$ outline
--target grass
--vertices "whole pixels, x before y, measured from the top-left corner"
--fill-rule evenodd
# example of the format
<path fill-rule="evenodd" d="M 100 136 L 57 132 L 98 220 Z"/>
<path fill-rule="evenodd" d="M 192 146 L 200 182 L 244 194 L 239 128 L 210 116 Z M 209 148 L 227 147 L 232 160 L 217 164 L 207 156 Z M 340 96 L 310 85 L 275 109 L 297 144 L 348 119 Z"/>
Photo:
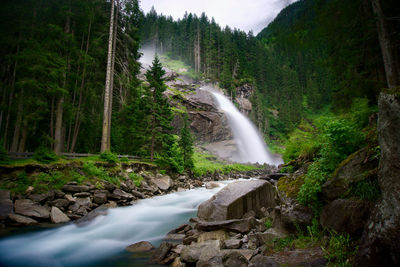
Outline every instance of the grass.
<path fill-rule="evenodd" d="M 136 186 L 136 187 L 140 187 L 142 182 L 145 179 L 142 176 L 138 175 L 137 174 L 132 172 L 132 173 L 129 174 L 130 179 L 133 181 Z"/>
<path fill-rule="evenodd" d="M 195 152 L 193 156 L 194 167 L 193 172 L 195 176 L 201 176 L 207 174 L 211 174 L 217 172 L 224 174 L 232 172 L 247 171 L 253 170 L 259 168 L 252 165 L 238 164 L 240 163 L 229 164 L 220 161 L 216 161 L 215 156 L 209 154 L 203 153 Z"/>
<path fill-rule="evenodd" d="M 164 54 L 165 55 L 160 56 L 161 64 L 162 62 L 163 66 L 176 72 L 187 76 L 191 78 L 196 80 L 201 78 L 200 74 L 195 72 L 191 66 L 187 65 L 183 62 L 182 61 L 170 58 L 169 56 Z"/>

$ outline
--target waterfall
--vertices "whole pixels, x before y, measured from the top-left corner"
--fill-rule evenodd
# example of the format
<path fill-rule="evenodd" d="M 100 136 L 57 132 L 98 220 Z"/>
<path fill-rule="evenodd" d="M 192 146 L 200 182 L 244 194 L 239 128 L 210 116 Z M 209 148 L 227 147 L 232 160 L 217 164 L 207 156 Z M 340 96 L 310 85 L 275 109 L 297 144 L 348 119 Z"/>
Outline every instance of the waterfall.
<path fill-rule="evenodd" d="M 259 163 L 261 164 L 266 163 L 270 165 L 278 165 L 283 163 L 282 159 L 273 155 L 269 152 L 267 147 L 257 128 L 253 124 L 246 116 L 242 114 L 228 98 L 217 92 L 211 90 L 206 86 L 201 89 L 211 92 L 218 103 L 219 108 L 224 112 L 227 118 L 235 140 L 236 146 L 238 151 L 238 155 L 234 156 L 232 160 L 245 163 L 249 162 L 252 163 Z"/>

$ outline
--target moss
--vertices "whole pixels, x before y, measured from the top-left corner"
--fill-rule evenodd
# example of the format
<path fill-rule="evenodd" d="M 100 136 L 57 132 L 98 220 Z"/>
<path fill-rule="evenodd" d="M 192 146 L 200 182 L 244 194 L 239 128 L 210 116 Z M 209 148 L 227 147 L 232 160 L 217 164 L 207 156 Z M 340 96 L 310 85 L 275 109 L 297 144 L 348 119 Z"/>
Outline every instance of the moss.
<path fill-rule="evenodd" d="M 305 176 L 306 175 L 301 175 L 297 177 L 293 176 L 289 176 L 281 177 L 278 181 L 278 190 L 285 193 L 287 197 L 296 198 L 299 191 L 304 182 Z"/>
<path fill-rule="evenodd" d="M 335 170 L 331 178 L 329 179 L 334 179 L 338 174 L 338 173 L 341 169 L 343 167 L 349 163 L 351 161 L 364 150 L 362 149 L 353 153 L 341 162 Z"/>

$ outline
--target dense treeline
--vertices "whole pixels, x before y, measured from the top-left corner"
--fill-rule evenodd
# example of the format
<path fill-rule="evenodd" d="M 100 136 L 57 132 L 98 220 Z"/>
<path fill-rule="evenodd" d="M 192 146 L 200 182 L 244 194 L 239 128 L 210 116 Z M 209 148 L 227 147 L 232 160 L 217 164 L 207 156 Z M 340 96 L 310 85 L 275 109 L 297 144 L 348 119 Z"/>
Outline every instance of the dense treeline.
<path fill-rule="evenodd" d="M 301 0 L 289 6 L 281 12 L 275 20 L 255 38 L 251 32 L 247 34 L 237 29 L 222 28 L 204 14 L 199 17 L 188 13 L 181 19 L 174 22 L 172 18 L 157 14 L 153 8 L 145 17 L 142 30 L 143 42 L 153 47 L 161 53 L 168 52 L 171 57 L 183 60 L 208 79 L 219 82 L 221 87 L 226 89 L 229 94 L 234 96 L 236 87 L 244 83 L 251 83 L 257 87 L 253 97 L 253 118 L 263 132 L 270 136 L 288 133 L 307 113 L 315 113 L 328 106 L 339 112 L 347 111 L 354 99 L 367 97 L 371 105 L 376 104 L 376 96 L 380 89 L 386 86 L 385 76 L 372 5 L 369 0 L 346 1 L 342 0 Z M 392 39 L 398 44 L 399 34 L 396 30 L 399 25 L 395 1 L 384 1 L 382 8 L 387 20 Z M 395 50 L 398 56 L 399 47 Z"/>
<path fill-rule="evenodd" d="M 96 152 L 100 150 L 100 143 L 104 97 L 104 83 L 106 74 L 111 2 L 103 0 L 77 1 L 70 0 L 61 1 L 3 1 L 0 16 L 2 20 L 0 27 L 1 40 L 0 59 L 2 63 L 0 71 L 1 91 L 0 131 L 2 144 L 8 151 L 34 151 L 41 147 L 52 148 L 56 152 Z M 130 100 L 135 99 L 139 85 L 136 75 L 139 71 L 139 34 L 138 30 L 141 16 L 137 0 L 114 1 L 115 49 L 112 51 L 115 59 L 113 76 L 113 92 L 112 113 L 115 120 L 120 120 Z M 124 131 L 124 126 L 116 122 L 110 134 L 115 136 Z M 124 140 L 112 137 L 113 147 L 125 147 Z"/>

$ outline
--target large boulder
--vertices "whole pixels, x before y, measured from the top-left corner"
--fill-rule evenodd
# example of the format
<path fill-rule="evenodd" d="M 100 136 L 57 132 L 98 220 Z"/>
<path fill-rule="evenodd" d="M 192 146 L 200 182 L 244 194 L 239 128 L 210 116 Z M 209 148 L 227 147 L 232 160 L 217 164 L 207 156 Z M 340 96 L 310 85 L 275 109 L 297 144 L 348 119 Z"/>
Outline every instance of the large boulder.
<path fill-rule="evenodd" d="M 41 219 L 46 219 L 50 217 L 50 213 L 48 209 L 44 207 L 34 203 L 32 200 L 28 199 L 23 199 L 19 200 L 16 200 L 14 204 L 15 213 L 25 216 L 29 217 L 33 217 Z"/>
<path fill-rule="evenodd" d="M 358 266 L 400 266 L 400 159 L 400 101 L 399 92 L 393 94 L 385 93 L 381 93 L 379 99 L 378 130 L 379 142 L 381 150 L 381 156 L 378 173 L 378 178 L 382 194 L 382 198 L 376 205 L 364 230 L 357 258 L 357 262 Z"/>
<path fill-rule="evenodd" d="M 277 204 L 277 193 L 275 187 L 267 181 L 261 180 L 254 180 L 250 181 L 239 181 L 229 184 L 208 200 L 200 205 L 198 209 L 198 217 L 203 220 L 208 221 L 219 221 L 242 218 L 245 213 L 251 210 L 255 211 L 257 215 L 262 216 L 260 209 L 263 207 L 275 207 Z"/>
<path fill-rule="evenodd" d="M 197 229 L 201 231 L 214 231 L 222 229 L 232 232 L 242 233 L 246 233 L 250 231 L 253 227 L 255 223 L 255 219 L 253 218 L 248 218 L 244 219 L 236 219 L 220 221 L 211 222 L 199 221 L 196 226 Z"/>
<path fill-rule="evenodd" d="M 200 260 L 203 261 L 207 261 L 214 257 L 219 256 L 221 256 L 221 241 L 219 240 L 211 240 L 200 243 L 195 243 L 189 246 L 186 246 L 182 249 L 180 257 L 181 257 L 182 261 L 190 263 L 194 263 Z"/>
<path fill-rule="evenodd" d="M 156 185 L 159 189 L 165 191 L 169 189 L 173 184 L 173 182 L 171 178 L 169 176 L 165 175 L 166 176 L 161 175 L 157 175 L 157 177 L 156 178 L 151 180 L 152 183 Z"/>
<path fill-rule="evenodd" d="M 10 192 L 6 190 L 0 190 L 0 220 L 6 219 L 10 213 L 13 213 L 13 203 L 11 199 L 10 198 Z"/>
<path fill-rule="evenodd" d="M 9 219 L 13 222 L 19 225 L 32 225 L 37 224 L 39 223 L 35 220 L 31 218 L 24 216 L 16 214 L 11 214 L 13 213 L 9 214 Z"/>
<path fill-rule="evenodd" d="M 331 201 L 345 196 L 348 191 L 350 185 L 375 175 L 376 178 L 378 164 L 378 160 L 372 157 L 368 157 L 368 152 L 366 148 L 364 148 L 349 156 L 349 157 L 342 162 L 336 170 L 332 177 L 325 182 L 322 187 L 322 198 L 327 201 Z"/>
<path fill-rule="evenodd" d="M 320 218 L 320 222 L 323 227 L 334 229 L 336 232 L 354 234 L 360 234 L 364 226 L 365 222 L 368 218 L 370 214 L 371 206 L 369 202 L 364 201 L 360 200 L 342 199 L 337 199 L 324 207 L 321 214 Z"/>

